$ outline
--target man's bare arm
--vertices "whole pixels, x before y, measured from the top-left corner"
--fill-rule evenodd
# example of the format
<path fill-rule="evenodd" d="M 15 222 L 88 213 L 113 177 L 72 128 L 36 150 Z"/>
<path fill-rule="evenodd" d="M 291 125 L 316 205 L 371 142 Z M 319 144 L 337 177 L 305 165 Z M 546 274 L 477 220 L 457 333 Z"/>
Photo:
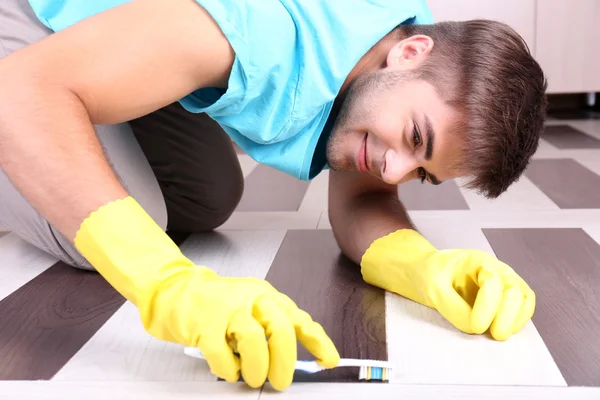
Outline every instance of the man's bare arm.
<path fill-rule="evenodd" d="M 200 87 L 226 85 L 234 57 L 233 50 L 210 15 L 193 0 L 135 0 L 95 16 L 16 52 L 0 61 L 0 166 L 24 197 L 52 224 L 69 239 L 73 239 L 83 219 L 100 206 L 128 195 L 110 168 L 98 143 L 92 124 L 114 124 L 147 114 L 175 101 Z"/>
<path fill-rule="evenodd" d="M 411 229 L 416 229 L 397 195 L 397 186 L 387 184 L 372 177 L 350 172 L 342 172 L 330 171 L 329 180 L 329 216 L 333 231 L 339 246 L 346 256 L 359 264 L 364 253 L 374 240 L 400 229 L 406 228 Z"/>

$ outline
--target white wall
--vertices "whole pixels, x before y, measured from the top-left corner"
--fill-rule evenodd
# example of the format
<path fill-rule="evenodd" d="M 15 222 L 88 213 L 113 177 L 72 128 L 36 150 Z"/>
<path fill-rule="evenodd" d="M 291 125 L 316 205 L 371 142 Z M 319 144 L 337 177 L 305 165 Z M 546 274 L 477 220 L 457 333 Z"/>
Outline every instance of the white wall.
<path fill-rule="evenodd" d="M 548 93 L 586 92 L 600 91 L 600 0 L 426 0 L 436 21 L 449 20 L 464 20 L 480 18 L 497 20 L 508 24 L 522 36 L 547 75 L 549 83 Z"/>

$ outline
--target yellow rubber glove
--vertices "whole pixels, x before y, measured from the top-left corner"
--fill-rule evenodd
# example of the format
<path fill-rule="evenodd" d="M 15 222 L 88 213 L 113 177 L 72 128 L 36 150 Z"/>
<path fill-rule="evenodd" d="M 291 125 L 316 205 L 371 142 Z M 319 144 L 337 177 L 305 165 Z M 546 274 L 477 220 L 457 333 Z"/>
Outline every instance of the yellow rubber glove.
<path fill-rule="evenodd" d="M 438 250 L 415 230 L 406 229 L 394 232 L 373 242 L 361 260 L 361 269 L 363 277 L 366 282 L 403 296 L 436 310 L 458 329 L 468 334 L 481 334 L 489 329 L 493 338 L 500 341 L 506 340 L 513 334 L 519 332 L 533 315 L 535 306 L 535 294 L 522 278 L 510 267 L 487 252 L 461 249 Z"/>
<path fill-rule="evenodd" d="M 128 300 L 137 306 L 145 329 L 156 338 L 198 348 L 203 354 L 213 374 L 229 382 L 238 381 L 240 373 L 250 387 L 260 387 L 268 378 L 274 389 L 283 390 L 291 384 L 297 357 L 297 339 L 324 366 L 330 368 L 336 366 L 340 357 L 334 345 L 321 326 L 305 312 L 299 309 L 293 301 L 264 280 L 252 278 L 235 278 L 221 277 L 206 267 L 194 265 L 158 226 L 132 197 L 110 203 L 94 212 L 83 222 L 75 240 L 76 247 L 108 282 Z"/>

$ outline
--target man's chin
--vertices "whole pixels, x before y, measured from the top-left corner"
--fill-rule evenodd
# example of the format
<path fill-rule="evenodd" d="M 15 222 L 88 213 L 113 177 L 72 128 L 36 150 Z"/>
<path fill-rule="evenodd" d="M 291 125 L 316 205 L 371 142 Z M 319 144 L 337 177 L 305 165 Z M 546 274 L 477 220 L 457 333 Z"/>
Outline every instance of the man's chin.
<path fill-rule="evenodd" d="M 344 159 L 333 157 L 327 157 L 327 159 L 328 165 L 330 170 L 337 172 L 351 172 L 356 171 L 356 170 L 355 166 L 351 163 Z"/>

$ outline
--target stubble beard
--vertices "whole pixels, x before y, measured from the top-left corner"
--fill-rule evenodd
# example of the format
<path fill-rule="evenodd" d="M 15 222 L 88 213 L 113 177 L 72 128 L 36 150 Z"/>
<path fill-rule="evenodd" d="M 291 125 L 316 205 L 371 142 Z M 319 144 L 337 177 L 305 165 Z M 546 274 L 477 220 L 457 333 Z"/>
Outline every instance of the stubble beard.
<path fill-rule="evenodd" d="M 365 119 L 368 109 L 369 108 L 365 108 L 365 101 L 368 96 L 369 87 L 372 80 L 377 78 L 374 76 L 364 76 L 359 78 L 350 86 L 336 118 L 328 141 L 326 155 L 328 163 L 331 169 L 335 171 L 345 171 L 353 169 L 353 164 L 344 150 L 344 144 L 348 135 L 352 133 L 351 126 L 356 126 L 355 121 L 359 118 Z"/>
<path fill-rule="evenodd" d="M 330 168 L 335 171 L 351 170 L 355 169 L 352 157 L 344 152 L 344 144 L 348 135 L 355 133 L 356 130 L 351 128 L 358 126 L 367 126 L 369 119 L 373 117 L 372 112 L 377 105 L 377 95 L 383 91 L 388 90 L 391 86 L 399 83 L 408 76 L 404 73 L 400 71 L 387 72 L 379 71 L 372 73 L 363 75 L 355 80 L 348 89 L 347 95 L 344 99 L 334 123 L 327 145 L 326 156 Z"/>

